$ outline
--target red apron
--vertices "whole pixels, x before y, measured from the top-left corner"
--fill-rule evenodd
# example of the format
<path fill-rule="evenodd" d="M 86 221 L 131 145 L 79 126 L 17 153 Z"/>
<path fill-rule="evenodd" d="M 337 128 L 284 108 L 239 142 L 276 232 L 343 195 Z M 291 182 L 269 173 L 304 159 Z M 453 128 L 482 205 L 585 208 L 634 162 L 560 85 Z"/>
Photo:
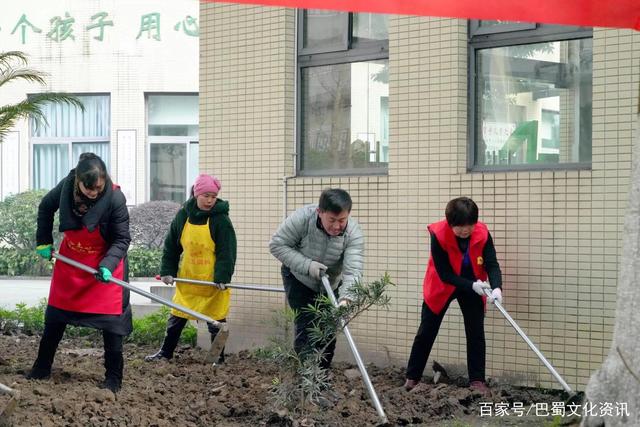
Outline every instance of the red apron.
<path fill-rule="evenodd" d="M 53 270 L 48 305 L 64 310 L 85 313 L 117 315 L 122 315 L 122 288 L 116 284 L 99 282 L 93 275 L 61 261 L 56 261 Z M 107 242 L 102 237 L 98 228 L 90 233 L 85 226 L 79 230 L 69 230 L 64 233 L 64 238 L 59 249 L 60 254 L 96 269 L 108 250 Z M 122 259 L 112 274 L 113 278 L 124 279 L 124 264 Z"/>

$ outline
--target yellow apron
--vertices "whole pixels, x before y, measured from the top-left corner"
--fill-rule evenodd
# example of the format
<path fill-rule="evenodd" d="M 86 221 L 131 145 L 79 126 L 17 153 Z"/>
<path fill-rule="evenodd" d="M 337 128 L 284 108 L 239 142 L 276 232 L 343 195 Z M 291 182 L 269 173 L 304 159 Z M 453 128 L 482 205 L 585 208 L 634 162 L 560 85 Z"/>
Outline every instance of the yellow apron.
<path fill-rule="evenodd" d="M 183 250 L 178 273 L 178 277 L 207 281 L 213 281 L 215 264 L 215 244 L 211 237 L 208 218 L 206 225 L 192 225 L 187 218 L 180 240 Z M 173 303 L 179 304 L 210 317 L 215 320 L 220 320 L 226 318 L 230 302 L 230 290 L 219 290 L 214 287 L 177 282 Z M 190 319 L 195 318 L 173 308 L 170 313 L 178 317 Z"/>

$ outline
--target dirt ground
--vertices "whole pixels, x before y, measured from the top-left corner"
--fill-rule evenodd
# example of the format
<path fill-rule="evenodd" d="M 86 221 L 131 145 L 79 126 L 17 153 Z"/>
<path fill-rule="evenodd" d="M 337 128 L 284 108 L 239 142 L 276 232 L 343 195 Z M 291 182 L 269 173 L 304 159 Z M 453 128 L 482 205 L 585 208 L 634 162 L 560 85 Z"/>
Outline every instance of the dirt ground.
<path fill-rule="evenodd" d="M 314 407 L 306 416 L 288 413 L 273 406 L 269 399 L 269 387 L 278 369 L 276 365 L 245 352 L 227 357 L 226 364 L 215 367 L 204 364 L 202 350 L 182 347 L 173 361 L 154 364 L 144 362 L 143 357 L 157 349 L 127 345 L 125 349 L 125 375 L 122 391 L 115 395 L 96 386 L 104 377 L 101 346 L 85 340 L 63 340 L 57 354 L 51 380 L 27 381 L 23 376 L 35 359 L 39 338 L 24 336 L 0 336 L 0 382 L 19 390 L 21 394 L 19 405 L 10 418 L 13 426 L 317 426 L 344 426 L 355 427 L 378 424 L 379 420 L 356 369 L 348 364 L 335 364 L 332 370 L 335 382 L 334 393 L 339 399 L 329 408 Z M 550 409 L 553 402 L 564 401 L 563 394 L 493 385 L 491 397 L 484 397 L 456 383 L 463 384 L 463 379 L 434 385 L 425 381 L 409 393 L 402 388 L 403 372 L 401 368 L 378 368 L 371 366 L 369 372 L 391 425 L 457 426 L 534 425 L 570 425 L 571 419 L 536 416 L 481 416 L 481 406 L 494 410 L 497 404 L 511 404 L 521 401 L 526 411 L 531 404 L 547 402 Z M 0 405 L 7 403 L 8 395 L 0 396 Z"/>

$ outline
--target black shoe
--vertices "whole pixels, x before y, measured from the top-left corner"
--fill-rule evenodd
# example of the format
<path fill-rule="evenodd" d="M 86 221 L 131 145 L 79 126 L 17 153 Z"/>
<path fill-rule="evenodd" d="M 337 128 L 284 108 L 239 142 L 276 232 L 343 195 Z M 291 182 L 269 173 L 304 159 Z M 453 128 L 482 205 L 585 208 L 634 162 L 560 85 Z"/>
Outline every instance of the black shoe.
<path fill-rule="evenodd" d="M 118 351 L 105 351 L 104 355 L 105 379 L 101 385 L 101 387 L 111 390 L 114 394 L 120 390 L 122 382 L 124 361 L 122 352 Z"/>
<path fill-rule="evenodd" d="M 121 381 L 117 378 L 111 376 L 106 378 L 105 379 L 99 386 L 99 387 L 103 389 L 107 389 L 115 393 L 119 392 L 121 389 Z"/>
<path fill-rule="evenodd" d="M 33 367 L 30 372 L 25 375 L 25 378 L 32 380 L 36 380 L 45 379 L 49 378 L 51 374 L 51 369 L 44 368 L 38 367 Z"/>
<path fill-rule="evenodd" d="M 156 353 L 152 355 L 146 356 L 144 360 L 148 362 L 154 362 L 163 360 L 167 361 L 172 359 L 170 358 L 173 358 L 168 356 L 161 350 Z"/>

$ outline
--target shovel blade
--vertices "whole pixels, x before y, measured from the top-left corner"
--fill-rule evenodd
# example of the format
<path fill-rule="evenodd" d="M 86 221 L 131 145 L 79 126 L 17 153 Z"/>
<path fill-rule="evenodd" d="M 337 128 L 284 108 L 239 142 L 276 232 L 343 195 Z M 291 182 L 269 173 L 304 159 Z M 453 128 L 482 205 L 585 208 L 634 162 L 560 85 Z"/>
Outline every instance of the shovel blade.
<path fill-rule="evenodd" d="M 225 346 L 229 333 L 228 327 L 225 322 L 219 330 L 214 339 L 209 350 L 206 354 L 205 358 L 205 362 L 211 364 L 217 364 L 221 354 Z"/>
<path fill-rule="evenodd" d="M 20 396 L 19 392 L 13 389 L 11 393 L 12 396 L 5 406 L 5 407 L 0 410 L 0 426 L 10 426 L 11 424 L 10 419 L 9 419 L 11 415 L 17 407 Z"/>

